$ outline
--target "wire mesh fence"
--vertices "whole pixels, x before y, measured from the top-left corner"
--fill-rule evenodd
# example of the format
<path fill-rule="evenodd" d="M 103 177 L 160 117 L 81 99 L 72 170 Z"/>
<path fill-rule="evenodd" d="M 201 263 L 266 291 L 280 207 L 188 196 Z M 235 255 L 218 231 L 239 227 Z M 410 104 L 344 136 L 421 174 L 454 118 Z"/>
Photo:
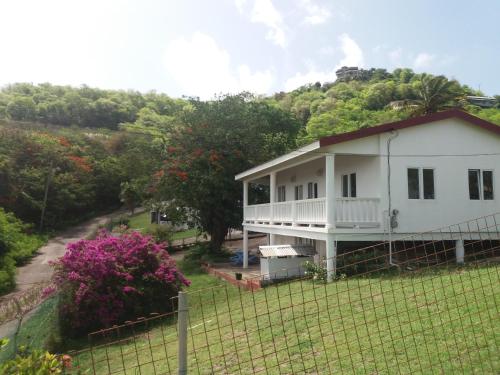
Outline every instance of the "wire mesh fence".
<path fill-rule="evenodd" d="M 33 323 L 30 318 L 34 312 L 41 309 L 50 310 L 55 310 L 51 302 L 46 301 L 47 296 L 43 291 L 50 286 L 50 282 L 40 282 L 31 284 L 23 285 L 25 289 L 0 297 L 0 338 L 8 338 L 9 342 L 0 352 L 0 363 L 12 358 L 17 354 L 20 347 L 30 347 L 40 342 L 42 338 L 41 336 L 47 333 L 40 329 L 36 334 L 31 332 L 30 327 Z M 45 322 L 37 322 L 40 324 Z"/>
<path fill-rule="evenodd" d="M 224 284 L 217 287 L 187 292 L 188 305 L 185 343 L 179 341 L 178 312 L 150 317 L 89 335 L 91 348 L 74 355 L 74 369 L 99 374 L 156 374 L 179 373 L 179 347 L 187 346 L 187 374 L 334 374 L 338 373 L 369 374 L 454 374 L 459 373 L 500 374 L 500 213 L 442 229 L 338 254 L 336 258 L 335 281 L 328 283 L 313 272 L 291 280 L 273 282 L 261 289 L 252 292 Z"/>

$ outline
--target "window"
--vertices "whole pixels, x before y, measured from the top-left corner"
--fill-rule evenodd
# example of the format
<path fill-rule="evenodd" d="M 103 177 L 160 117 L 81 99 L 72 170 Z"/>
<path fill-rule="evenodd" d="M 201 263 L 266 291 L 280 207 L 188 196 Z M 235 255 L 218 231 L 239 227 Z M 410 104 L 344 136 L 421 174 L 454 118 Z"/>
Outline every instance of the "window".
<path fill-rule="evenodd" d="M 469 188 L 469 196 L 471 200 L 479 200 L 480 198 L 480 192 L 479 188 L 480 182 L 480 170 L 474 169 L 476 170 L 469 170 L 468 172 Z"/>
<path fill-rule="evenodd" d="M 494 200 L 493 181 L 493 171 L 489 170 L 471 169 L 468 171 L 469 193 L 469 198 L 472 200 L 478 200 L 482 199 L 487 200 Z"/>
<path fill-rule="evenodd" d="M 356 175 L 357 174 L 354 173 L 350 174 L 350 197 L 356 197 Z"/>
<path fill-rule="evenodd" d="M 435 199 L 435 190 L 434 173 L 434 169 L 428 168 L 407 168 L 408 192 L 408 199 L 422 199 L 431 200 Z"/>
<path fill-rule="evenodd" d="M 302 200 L 303 198 L 303 186 L 301 185 L 296 185 L 295 188 L 295 200 Z"/>
<path fill-rule="evenodd" d="M 488 171 L 484 171 L 482 172 L 483 182 L 483 199 L 486 200 L 492 200 L 494 199 L 493 190 L 493 171 L 489 170 Z"/>
<path fill-rule="evenodd" d="M 278 202 L 282 202 L 286 201 L 286 188 L 283 184 L 282 186 L 278 186 Z"/>
<path fill-rule="evenodd" d="M 317 183 L 309 182 L 307 186 L 307 199 L 319 198 L 318 197 L 318 185 Z"/>
<path fill-rule="evenodd" d="M 423 195 L 424 199 L 435 199 L 434 182 L 434 170 L 432 169 L 424 169 L 422 170 L 423 182 Z"/>
<path fill-rule="evenodd" d="M 356 187 L 356 173 L 352 173 L 348 175 L 342 175 L 342 197 L 351 197 L 353 198 L 357 196 Z"/>

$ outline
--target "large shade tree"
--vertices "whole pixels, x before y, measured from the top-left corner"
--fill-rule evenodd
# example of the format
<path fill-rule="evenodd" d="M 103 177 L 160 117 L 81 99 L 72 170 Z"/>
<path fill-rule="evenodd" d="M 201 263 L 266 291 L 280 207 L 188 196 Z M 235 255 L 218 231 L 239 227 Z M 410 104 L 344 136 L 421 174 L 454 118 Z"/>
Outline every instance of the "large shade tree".
<path fill-rule="evenodd" d="M 214 100 L 205 102 L 192 98 L 182 117 L 182 124 L 174 128 L 170 135 L 163 168 L 155 174 L 158 200 L 175 200 L 176 204 L 187 210 L 198 227 L 210 234 L 211 240 L 211 250 L 218 251 L 221 247 L 228 229 L 242 226 L 242 184 L 233 180 L 236 174 L 264 161 L 282 154 L 295 146 L 294 141 L 300 125 L 291 115 L 248 94 L 220 96 Z"/>

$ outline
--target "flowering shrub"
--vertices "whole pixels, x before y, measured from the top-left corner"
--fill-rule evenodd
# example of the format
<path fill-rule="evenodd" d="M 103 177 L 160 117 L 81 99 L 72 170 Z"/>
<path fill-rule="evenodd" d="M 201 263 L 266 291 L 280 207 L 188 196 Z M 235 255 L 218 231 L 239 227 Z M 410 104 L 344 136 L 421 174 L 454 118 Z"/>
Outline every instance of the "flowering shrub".
<path fill-rule="evenodd" d="M 74 336 L 105 327 L 154 312 L 167 312 L 171 305 L 169 299 L 175 295 L 182 286 L 187 286 L 191 283 L 177 270 L 175 262 L 169 255 L 162 244 L 155 243 L 151 236 L 143 235 L 138 232 L 125 233 L 117 238 L 103 230 L 95 240 L 82 240 L 69 244 L 67 253 L 55 263 L 54 282 L 61 295 L 59 312 L 62 332 L 70 336 Z"/>

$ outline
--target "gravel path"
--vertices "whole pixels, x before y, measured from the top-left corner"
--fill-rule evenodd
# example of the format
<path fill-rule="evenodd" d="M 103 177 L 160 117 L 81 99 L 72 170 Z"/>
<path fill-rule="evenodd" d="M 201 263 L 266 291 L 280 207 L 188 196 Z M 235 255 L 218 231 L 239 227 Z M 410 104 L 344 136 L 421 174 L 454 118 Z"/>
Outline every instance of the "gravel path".
<path fill-rule="evenodd" d="M 16 292 L 28 289 L 32 284 L 49 281 L 52 275 L 52 268 L 49 263 L 64 255 L 67 244 L 89 236 L 95 232 L 99 226 L 104 224 L 112 217 L 119 214 L 115 212 L 113 213 L 97 217 L 62 232 L 49 240 L 45 246 L 41 247 L 35 256 L 25 265 L 17 269 L 16 284 Z"/>

